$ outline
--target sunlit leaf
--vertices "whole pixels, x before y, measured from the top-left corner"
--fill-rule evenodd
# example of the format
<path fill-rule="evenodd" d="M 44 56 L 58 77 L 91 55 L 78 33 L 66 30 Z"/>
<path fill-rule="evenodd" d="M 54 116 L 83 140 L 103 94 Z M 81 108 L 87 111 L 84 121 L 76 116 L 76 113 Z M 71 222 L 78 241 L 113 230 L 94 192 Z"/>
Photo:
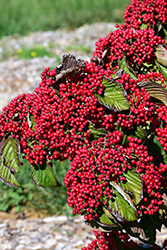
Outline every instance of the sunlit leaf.
<path fill-rule="evenodd" d="M 155 98 L 162 102 L 167 106 L 167 92 L 163 87 L 162 85 L 156 82 L 150 81 L 145 81 L 143 82 L 139 82 L 137 83 L 139 87 L 144 87 L 145 89 L 145 91 L 147 91 L 151 97 Z"/>
<path fill-rule="evenodd" d="M 20 161 L 19 156 L 20 158 L 20 144 L 18 140 L 11 137 L 8 137 L 5 141 L 2 151 L 2 158 L 5 165 L 8 168 L 12 171 L 15 172 L 20 172 L 21 170 Z"/>
<path fill-rule="evenodd" d="M 106 78 L 104 78 L 102 84 L 105 86 L 104 93 L 105 94 L 101 95 L 95 94 L 95 95 L 100 103 L 106 107 L 112 110 L 117 111 L 127 110 L 129 109 L 129 105 L 128 101 L 125 96 L 127 95 L 126 92 L 123 87 L 122 84 L 116 82 L 112 82 L 110 79 Z"/>
<path fill-rule="evenodd" d="M 19 187 L 20 185 L 20 184 L 17 179 L 14 172 L 13 173 L 10 169 L 6 167 L 2 161 L 1 159 L 0 164 L 0 180 L 6 184 L 10 186 L 15 186 Z"/>
<path fill-rule="evenodd" d="M 36 185 L 44 187 L 48 187 L 59 186 L 59 184 L 56 179 L 54 174 L 49 164 L 47 163 L 42 163 L 44 164 L 40 165 L 31 166 L 31 174 L 32 180 Z"/>
<path fill-rule="evenodd" d="M 119 184 L 115 183 L 116 182 L 111 182 L 113 193 L 113 198 L 108 201 L 108 206 L 107 208 L 116 219 L 121 222 L 129 221 L 133 221 L 137 219 L 137 211 L 129 195 L 126 193 L 124 191 Z"/>
<path fill-rule="evenodd" d="M 139 173 L 134 169 L 130 169 L 132 170 L 127 170 L 127 172 L 123 174 L 126 178 L 126 181 L 120 181 L 120 185 L 125 192 L 129 193 L 132 197 L 134 201 L 135 206 L 136 205 L 142 200 L 143 196 L 143 185 L 142 178 Z"/>
<path fill-rule="evenodd" d="M 118 227 L 118 225 L 117 225 L 104 213 L 97 219 L 99 220 L 94 220 L 101 226 L 114 228 L 112 227 Z"/>

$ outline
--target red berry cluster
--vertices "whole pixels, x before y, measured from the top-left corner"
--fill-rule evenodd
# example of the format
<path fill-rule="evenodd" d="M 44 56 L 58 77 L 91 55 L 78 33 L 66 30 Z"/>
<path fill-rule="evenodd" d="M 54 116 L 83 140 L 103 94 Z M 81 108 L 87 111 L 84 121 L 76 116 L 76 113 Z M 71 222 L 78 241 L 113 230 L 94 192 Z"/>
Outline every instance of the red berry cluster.
<path fill-rule="evenodd" d="M 122 135 L 121 131 L 115 131 L 107 136 L 106 139 L 100 138 L 96 141 L 94 141 L 90 144 L 79 149 L 76 155 L 71 163 L 71 169 L 67 173 L 65 177 L 65 184 L 67 188 L 67 194 L 69 195 L 68 202 L 69 206 L 73 208 L 73 214 L 77 213 L 80 214 L 84 212 L 86 220 L 92 220 L 93 217 L 97 218 L 98 214 L 97 212 L 100 205 L 100 198 L 103 197 L 112 198 L 112 190 L 109 184 L 110 181 L 117 180 L 117 178 L 121 178 L 122 173 L 131 167 L 125 158 L 125 150 L 122 145 L 119 145 L 121 141 Z"/>
<path fill-rule="evenodd" d="M 71 164 L 71 168 L 67 173 L 65 179 L 65 184 L 67 188 L 67 194 L 69 195 L 68 202 L 69 206 L 73 208 L 73 213 L 84 214 L 84 219 L 90 221 L 94 218 L 98 218 L 98 208 L 101 204 L 101 198 L 104 202 L 104 205 L 108 205 L 108 200 L 112 199 L 112 195 L 113 191 L 110 182 L 113 181 L 117 182 L 122 181 L 126 181 L 124 174 L 129 169 L 135 168 L 142 176 L 143 184 L 144 198 L 142 203 L 138 208 L 138 213 L 148 214 L 152 215 L 157 212 L 162 203 L 161 189 L 165 184 L 164 172 L 167 171 L 167 164 L 159 164 L 157 167 L 153 162 L 153 157 L 148 155 L 148 151 L 146 146 L 142 145 L 142 140 L 128 136 L 129 144 L 125 147 L 122 146 L 122 134 L 119 130 L 114 132 L 106 136 L 106 139 L 100 138 L 88 145 L 79 149 Z"/>
<path fill-rule="evenodd" d="M 136 29 L 139 29 L 144 24 L 145 24 L 152 27 L 155 26 L 160 23 L 164 24 L 167 20 L 167 4 L 166 0 L 140 0 L 132 0 L 131 3 L 131 5 L 127 6 L 123 16 L 125 18 L 125 22 L 129 24 L 132 27 Z"/>
<path fill-rule="evenodd" d="M 88 143 L 90 135 L 89 124 L 91 123 L 96 127 L 103 127 L 111 131 L 114 129 L 113 114 L 106 115 L 106 108 L 96 101 L 98 100 L 94 95 L 95 92 L 102 94 L 104 87 L 102 83 L 102 79 L 104 75 L 109 76 L 109 72 L 91 63 L 85 63 L 85 68 L 82 74 L 75 73 L 59 84 L 58 89 L 55 88 L 55 69 L 50 72 L 47 67 L 42 74 L 42 80 L 38 88 L 36 88 L 33 94 L 25 94 L 12 100 L 8 106 L 3 109 L 3 113 L 0 115 L 1 127 L 0 135 L 1 137 L 8 134 L 12 134 L 12 136 L 20 140 L 23 152 L 32 165 L 35 164 L 41 164 L 47 160 L 62 160 L 67 158 L 72 159 L 76 153 L 76 150 L 81 146 Z M 33 119 L 33 124 L 31 124 L 31 119 Z"/>
<path fill-rule="evenodd" d="M 165 187 L 165 183 L 166 179 L 164 174 L 167 170 L 167 164 L 159 163 L 161 164 L 156 165 L 156 162 L 153 156 L 149 156 L 148 153 L 147 147 L 141 144 L 141 140 L 135 138 L 129 137 L 129 142 L 130 140 L 129 147 L 129 158 L 131 159 L 131 163 L 130 165 L 136 168 L 138 172 L 142 175 L 144 196 L 143 201 L 140 206 L 140 210 L 137 212 L 141 215 L 141 211 L 144 214 L 154 215 L 153 214 L 159 211 L 159 209 L 163 202 L 162 199 L 162 188 Z"/>
<path fill-rule="evenodd" d="M 133 242 L 127 234 L 122 232 L 107 232 L 109 233 L 103 232 L 99 232 L 95 230 L 93 230 L 94 233 L 96 237 L 96 239 L 91 242 L 87 247 L 82 248 L 82 250 L 111 250 L 128 249 L 126 248 L 130 249 L 137 245 L 137 244 Z"/>
<path fill-rule="evenodd" d="M 129 64 L 134 70 L 138 70 L 142 63 L 147 62 L 148 66 L 154 60 L 155 56 L 154 51 L 155 53 L 155 48 L 158 44 L 162 44 L 166 41 L 159 36 L 155 35 L 155 31 L 151 28 L 139 30 L 135 30 L 128 24 L 126 23 L 119 26 L 116 24 L 117 29 L 109 34 L 106 38 L 100 38 L 96 43 L 96 49 L 94 53 L 94 57 L 98 57 L 98 58 L 102 59 L 104 51 L 109 48 L 110 53 L 105 63 L 106 69 L 110 69 L 112 65 L 116 61 L 121 60 L 125 55 L 129 63 Z"/>

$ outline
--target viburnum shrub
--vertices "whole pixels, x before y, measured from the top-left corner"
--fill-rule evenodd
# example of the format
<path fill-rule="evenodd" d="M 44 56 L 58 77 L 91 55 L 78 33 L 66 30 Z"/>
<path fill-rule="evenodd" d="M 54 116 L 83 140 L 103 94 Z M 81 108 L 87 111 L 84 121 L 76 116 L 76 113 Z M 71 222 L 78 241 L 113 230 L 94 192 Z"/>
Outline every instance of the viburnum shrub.
<path fill-rule="evenodd" d="M 71 167 L 67 172 L 64 180 L 68 196 L 68 204 L 73 210 L 73 214 L 80 214 L 84 216 L 86 224 L 93 228 L 96 239 L 82 250 L 94 250 L 141 249 L 146 245 L 151 249 L 159 249 L 166 246 L 166 242 L 161 246 L 156 245 L 156 231 L 167 225 L 167 111 L 167 4 L 166 0 L 133 0 L 124 13 L 125 23 L 121 25 L 116 25 L 116 29 L 104 38 L 100 38 L 96 43 L 96 48 L 90 62 L 79 59 L 72 55 L 64 55 L 61 65 L 52 70 L 46 67 L 41 76 L 41 81 L 38 87 L 31 93 L 20 95 L 10 102 L 0 115 L 0 155 L 0 179 L 7 184 L 18 187 L 17 173 L 21 172 L 20 154 L 30 162 L 32 179 L 35 184 L 45 187 L 55 186 L 59 185 L 52 170 L 54 161 L 69 159 L 71 163 Z M 140 243 L 135 243 L 135 237 Z"/>

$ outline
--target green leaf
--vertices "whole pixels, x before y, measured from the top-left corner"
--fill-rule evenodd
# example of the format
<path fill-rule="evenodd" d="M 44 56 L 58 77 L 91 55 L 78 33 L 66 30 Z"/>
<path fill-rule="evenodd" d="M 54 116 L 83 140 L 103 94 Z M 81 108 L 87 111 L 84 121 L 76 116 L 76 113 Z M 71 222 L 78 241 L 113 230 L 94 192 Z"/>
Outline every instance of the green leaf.
<path fill-rule="evenodd" d="M 91 132 L 92 135 L 93 133 L 94 138 L 97 139 L 100 137 L 105 136 L 108 134 L 107 130 L 103 128 L 93 128 L 95 127 L 91 124 L 89 125 L 89 129 Z"/>
<path fill-rule="evenodd" d="M 142 200 L 143 196 L 143 184 L 142 179 L 139 173 L 134 169 L 130 169 L 132 170 L 127 170 L 127 173 L 122 174 L 126 177 L 126 182 L 122 181 L 120 181 L 120 185 L 124 191 L 128 193 L 133 197 L 134 203 L 136 205 Z"/>
<path fill-rule="evenodd" d="M 137 126 L 134 133 L 135 136 L 133 136 L 139 139 L 143 139 L 142 140 L 146 139 L 146 132 L 141 126 Z"/>
<path fill-rule="evenodd" d="M 109 226 L 102 226 L 94 219 L 90 221 L 85 221 L 86 225 L 90 227 L 91 229 L 93 229 L 91 228 L 96 229 L 103 232 L 110 232 L 114 230 L 114 228 Z"/>
<path fill-rule="evenodd" d="M 0 161 L 0 180 L 6 184 L 10 186 L 15 186 L 19 187 L 20 185 L 20 184 L 17 179 L 14 172 L 12 171 L 7 167 L 6 167 L 2 161 Z"/>
<path fill-rule="evenodd" d="M 124 191 L 121 187 L 121 186 L 114 182 L 110 182 L 110 183 L 112 186 L 113 193 L 113 197 L 112 199 L 108 201 L 108 206 L 107 208 L 116 219 L 121 222 L 129 221 L 133 221 L 137 219 L 137 211 L 129 195 L 126 193 Z"/>
<path fill-rule="evenodd" d="M 125 145 L 129 143 L 128 137 L 131 136 L 129 137 L 137 138 L 143 140 L 144 140 L 148 137 L 147 136 L 146 130 L 139 126 L 134 126 L 133 128 L 129 130 L 130 129 L 124 128 L 126 129 L 119 128 L 119 129 L 122 133 L 123 134 L 122 145 Z"/>
<path fill-rule="evenodd" d="M 145 91 L 147 91 L 151 97 L 155 98 L 162 102 L 167 106 L 167 90 L 164 89 L 162 85 L 156 82 L 150 81 L 146 81 L 144 82 L 139 82 L 136 84 L 140 87 L 144 87 L 145 89 Z"/>
<path fill-rule="evenodd" d="M 21 170 L 20 162 L 19 158 L 20 154 L 20 144 L 18 140 L 11 137 L 8 137 L 5 142 L 2 151 L 2 158 L 6 167 L 10 169 L 11 171 L 16 172 L 20 172 Z"/>
<path fill-rule="evenodd" d="M 28 112 L 27 118 L 28 124 L 31 129 L 35 131 L 35 127 L 36 123 L 35 123 L 33 115 L 30 115 Z"/>
<path fill-rule="evenodd" d="M 59 186 L 59 184 L 56 179 L 54 174 L 49 164 L 47 163 L 42 163 L 44 164 L 40 165 L 31 166 L 31 173 L 32 181 L 37 185 L 43 187 L 48 187 Z"/>
<path fill-rule="evenodd" d="M 123 58 L 119 63 L 120 68 L 124 70 L 127 74 L 129 74 L 132 79 L 136 80 L 137 79 L 134 73 L 131 72 L 133 71 L 125 60 L 125 58 Z"/>
<path fill-rule="evenodd" d="M 167 67 L 162 66 L 160 63 L 156 62 L 156 64 L 159 69 L 161 73 L 167 82 Z"/>
<path fill-rule="evenodd" d="M 105 207 L 101 206 L 99 208 L 98 206 L 98 211 L 95 211 L 98 213 L 98 217 L 96 218 L 92 218 L 94 219 L 90 221 L 86 221 L 86 224 L 101 231 L 109 232 L 115 230 L 120 230 L 121 228 L 121 226 L 117 223 L 115 219 Z"/>
<path fill-rule="evenodd" d="M 128 110 L 129 109 L 129 105 L 128 101 L 125 96 L 126 96 L 126 92 L 121 84 L 116 82 L 111 82 L 113 81 L 107 78 L 103 78 L 102 84 L 105 86 L 104 93 L 102 96 L 97 94 L 97 92 L 95 95 L 100 103 L 110 109 L 116 111 Z"/>
<path fill-rule="evenodd" d="M 117 225 L 104 213 L 97 219 L 99 220 L 95 220 L 99 225 L 103 227 L 104 226 L 105 227 L 109 227 L 113 228 L 114 227 L 118 227 L 118 225 Z"/>

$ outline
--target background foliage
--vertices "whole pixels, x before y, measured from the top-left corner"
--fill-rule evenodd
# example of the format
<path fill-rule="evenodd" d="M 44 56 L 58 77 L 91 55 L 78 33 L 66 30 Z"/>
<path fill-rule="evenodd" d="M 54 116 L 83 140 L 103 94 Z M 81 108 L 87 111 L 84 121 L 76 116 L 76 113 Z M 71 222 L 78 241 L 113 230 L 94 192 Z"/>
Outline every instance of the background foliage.
<path fill-rule="evenodd" d="M 51 215 L 55 214 L 59 215 L 63 213 L 67 215 L 67 216 L 72 214 L 72 210 L 67 204 L 67 198 L 66 189 L 64 185 L 64 177 L 66 173 L 70 166 L 70 162 L 67 160 L 63 162 L 54 162 L 53 170 L 56 175 L 59 179 L 58 180 L 62 187 L 43 188 L 35 185 L 31 180 L 30 171 L 30 163 L 26 160 L 22 160 L 24 163 L 24 167 L 22 170 L 22 174 L 18 175 L 18 179 L 22 186 L 23 187 L 11 187 L 7 185 L 0 181 L 0 188 L 1 192 L 0 199 L 0 211 L 10 212 L 13 208 L 15 213 L 22 213 L 26 212 L 30 210 L 36 212 L 40 211 L 40 215 Z"/>
<path fill-rule="evenodd" d="M 126 1 L 119 0 L 115 1 L 113 0 L 100 0 L 98 1 L 94 0 L 88 1 L 90 0 L 69 0 L 63 0 L 59 1 L 51 0 L 46 1 L 44 0 L 34 0 L 24 1 L 24 5 L 22 0 L 11 0 L 7 1 L 3 0 L 0 0 L 0 37 L 10 35 L 15 33 L 19 33 L 20 35 L 24 35 L 28 33 L 40 30 L 53 30 L 59 28 L 75 28 L 87 23 L 89 24 L 95 22 L 113 22 L 122 23 L 123 21 L 122 15 L 123 15 L 126 5 L 130 4 L 130 0 L 124 0 Z"/>

